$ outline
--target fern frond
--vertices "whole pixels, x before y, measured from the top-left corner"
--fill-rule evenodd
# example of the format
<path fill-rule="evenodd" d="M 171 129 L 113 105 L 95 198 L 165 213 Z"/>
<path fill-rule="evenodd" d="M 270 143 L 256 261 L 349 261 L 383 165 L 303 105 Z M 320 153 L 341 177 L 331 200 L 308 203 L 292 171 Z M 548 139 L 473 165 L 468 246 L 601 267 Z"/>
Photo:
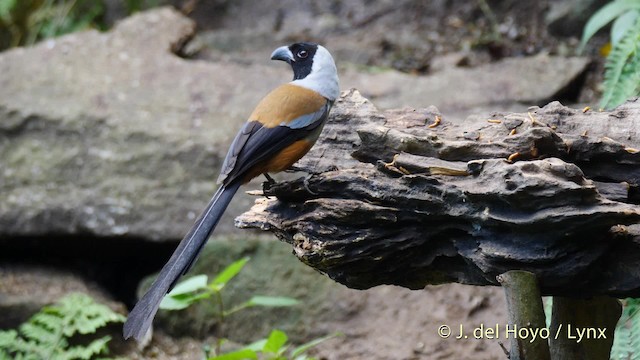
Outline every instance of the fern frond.
<path fill-rule="evenodd" d="M 630 298 L 624 300 L 623 311 L 616 327 L 613 345 L 611 350 L 610 359 L 615 360 L 627 360 L 636 359 L 640 353 L 640 316 L 640 299 L 634 299 Z"/>
<path fill-rule="evenodd" d="M 601 102 L 601 107 L 609 109 L 622 103 L 629 98 L 638 94 L 640 79 L 640 56 L 639 52 L 640 38 L 640 20 L 636 20 L 634 26 L 630 27 L 628 31 L 619 42 L 617 42 L 608 57 L 605 66 L 605 75 L 604 86 L 605 90 Z"/>
<path fill-rule="evenodd" d="M 13 344 L 8 348 L 10 354 L 16 354 L 14 359 L 33 360 L 42 359 L 46 358 L 52 352 L 51 348 L 40 347 L 38 343 L 31 341 L 26 341 L 21 338 L 17 338 Z"/>
<path fill-rule="evenodd" d="M 597 12 L 592 15 L 584 27 L 582 39 L 578 49 L 578 53 L 582 53 L 586 44 L 596 33 L 610 22 L 624 14 L 634 10 L 640 10 L 640 3 L 636 0 L 615 0 L 600 8 Z"/>
<path fill-rule="evenodd" d="M 610 356 L 610 360 L 626 360 L 630 359 L 633 352 L 631 345 L 631 334 L 630 330 L 626 321 L 621 321 L 615 330 L 615 334 Z"/>
<path fill-rule="evenodd" d="M 66 315 L 63 320 L 65 324 L 64 331 L 65 336 L 72 336 L 76 333 L 85 334 L 93 333 L 98 329 L 112 322 L 123 322 L 125 317 L 114 312 L 106 306 L 95 302 L 92 298 L 82 294 L 71 294 L 59 302 L 59 310 Z"/>
<path fill-rule="evenodd" d="M 17 331 L 13 330 L 8 330 L 6 331 L 0 331 L 0 349 L 1 349 L 9 345 L 14 342 L 18 335 Z"/>
<path fill-rule="evenodd" d="M 95 340 L 86 346 L 76 346 L 69 348 L 66 352 L 66 356 L 68 359 L 79 360 L 90 360 L 95 356 L 105 352 L 108 348 L 107 349 L 107 345 L 111 339 L 110 335 Z"/>
<path fill-rule="evenodd" d="M 62 315 L 58 312 L 53 313 L 47 312 L 43 308 L 43 311 L 37 313 L 30 319 L 30 323 L 37 324 L 41 327 L 49 330 L 53 332 L 59 331 L 62 325 L 60 319 Z"/>
<path fill-rule="evenodd" d="M 94 340 L 87 345 L 69 346 L 69 338 L 76 334 L 90 334 L 107 324 L 113 322 L 123 322 L 125 317 L 114 312 L 106 306 L 97 303 L 87 295 L 81 294 L 72 294 L 63 298 L 53 305 L 44 307 L 41 311 L 19 327 L 19 333 L 14 330 L 0 332 L 0 359 L 29 360 L 54 359 L 59 360 L 87 360 L 107 351 L 107 345 L 111 338 L 107 336 Z"/>
<path fill-rule="evenodd" d="M 37 323 L 32 322 L 28 322 L 21 325 L 19 329 L 22 335 L 26 340 L 38 342 L 44 345 L 45 344 L 53 346 L 57 344 L 60 339 L 59 333 L 46 328 Z"/>
<path fill-rule="evenodd" d="M 640 15 L 640 11 L 636 9 L 624 13 L 617 18 L 612 24 L 610 34 L 610 43 L 614 46 L 628 33 L 630 28 L 633 27 L 637 20 Z"/>
<path fill-rule="evenodd" d="M 630 304 L 626 305 L 631 308 L 629 312 L 630 336 L 630 346 L 632 350 L 631 356 L 637 359 L 640 354 L 640 299 L 631 299 Z"/>

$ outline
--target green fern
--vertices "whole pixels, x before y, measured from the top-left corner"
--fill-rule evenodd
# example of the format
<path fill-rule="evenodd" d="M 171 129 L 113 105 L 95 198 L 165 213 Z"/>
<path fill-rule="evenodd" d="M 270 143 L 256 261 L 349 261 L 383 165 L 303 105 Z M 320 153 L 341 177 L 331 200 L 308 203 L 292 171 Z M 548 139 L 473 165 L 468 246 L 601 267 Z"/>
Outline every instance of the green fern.
<path fill-rule="evenodd" d="M 636 0 L 614 0 L 605 5 L 592 15 L 585 25 L 580 45 L 578 49 L 579 54 L 583 51 L 586 44 L 597 32 L 613 21 L 614 23 L 611 30 L 611 36 L 612 42 L 615 46 L 616 41 L 620 38 L 619 34 L 625 33 L 626 28 L 633 24 L 634 17 L 637 17 L 640 10 L 640 1 Z"/>
<path fill-rule="evenodd" d="M 109 323 L 116 322 L 123 322 L 125 318 L 103 305 L 97 303 L 87 295 L 76 293 L 67 296 L 61 299 L 54 305 L 45 307 L 25 323 L 20 326 L 18 331 L 14 330 L 0 331 L 0 360 L 16 359 L 27 360 L 53 359 L 58 360 L 88 360 L 107 351 L 107 345 L 111 338 L 106 336 L 94 340 L 85 345 L 70 345 L 70 338 L 78 334 L 84 335 L 92 334 Z"/>
<path fill-rule="evenodd" d="M 625 300 L 622 314 L 615 330 L 614 342 L 611 351 L 610 359 L 614 360 L 626 360 L 637 359 L 640 354 L 640 320 L 637 316 L 640 310 L 640 299 L 634 299 L 630 298 Z"/>
<path fill-rule="evenodd" d="M 610 33 L 610 40 L 612 49 L 607 58 L 605 65 L 604 93 L 600 104 L 602 108 L 610 109 L 622 103 L 631 97 L 640 95 L 639 81 L 640 77 L 640 55 L 638 51 L 638 43 L 640 39 L 640 0 L 613 0 L 593 14 L 585 26 L 578 52 L 582 52 L 586 44 L 595 34 L 609 23 L 613 22 Z"/>
<path fill-rule="evenodd" d="M 640 86 L 640 52 L 638 47 L 640 43 L 640 20 L 636 19 L 634 25 L 628 29 L 626 33 L 622 36 L 621 40 L 616 43 L 607 58 L 605 66 L 605 75 L 604 86 L 605 90 L 601 102 L 601 108 L 612 108 L 622 103 L 631 97 L 639 95 Z"/>

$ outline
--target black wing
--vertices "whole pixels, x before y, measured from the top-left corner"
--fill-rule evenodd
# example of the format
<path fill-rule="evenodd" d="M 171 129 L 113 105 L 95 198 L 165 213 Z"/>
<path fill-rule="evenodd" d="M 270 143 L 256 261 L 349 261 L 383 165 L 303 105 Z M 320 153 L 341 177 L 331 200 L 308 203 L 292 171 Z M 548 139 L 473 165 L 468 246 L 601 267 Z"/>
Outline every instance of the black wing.
<path fill-rule="evenodd" d="M 232 143 L 225 159 L 218 179 L 219 183 L 227 184 L 241 177 L 253 166 L 269 158 L 289 145 L 310 135 L 315 130 L 324 123 L 330 110 L 331 105 L 328 101 L 328 104 L 315 113 L 305 115 L 289 123 L 295 126 L 281 125 L 271 128 L 265 127 L 258 121 L 248 121 L 239 132 Z"/>

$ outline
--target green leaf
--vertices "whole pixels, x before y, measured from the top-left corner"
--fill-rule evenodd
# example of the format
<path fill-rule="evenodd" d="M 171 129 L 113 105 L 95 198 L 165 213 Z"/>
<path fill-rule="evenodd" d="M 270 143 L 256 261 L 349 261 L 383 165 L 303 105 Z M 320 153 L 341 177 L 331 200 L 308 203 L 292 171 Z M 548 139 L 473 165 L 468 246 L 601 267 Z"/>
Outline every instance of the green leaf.
<path fill-rule="evenodd" d="M 177 299 L 169 296 L 165 296 L 162 300 L 159 306 L 160 309 L 172 311 L 170 310 L 182 310 L 188 308 L 192 303 L 192 301 L 187 301 L 183 299 Z"/>
<path fill-rule="evenodd" d="M 270 334 L 262 350 L 269 353 L 278 354 L 286 343 L 289 337 L 282 331 L 275 329 Z"/>
<path fill-rule="evenodd" d="M 234 262 L 228 266 L 221 272 L 216 276 L 209 286 L 214 290 L 219 291 L 232 279 L 240 272 L 249 260 L 250 258 L 246 257 Z"/>
<path fill-rule="evenodd" d="M 173 290 L 164 297 L 160 304 L 160 308 L 166 310 L 181 310 L 186 308 L 196 302 L 210 297 L 211 295 L 208 291 L 209 289 L 207 285 L 207 281 L 208 279 L 206 275 L 196 275 L 176 285 Z M 207 292 L 196 293 L 201 290 L 207 291 Z"/>
<path fill-rule="evenodd" d="M 211 357 L 207 360 L 244 360 L 249 359 L 254 360 L 259 358 L 256 352 L 251 350 L 245 349 L 240 350 L 229 353 L 217 356 Z"/>
<path fill-rule="evenodd" d="M 77 359 L 90 360 L 96 355 L 107 352 L 108 350 L 107 345 L 111 338 L 110 336 L 106 336 L 95 340 L 86 346 L 76 346 L 69 348 L 66 352 L 66 357 L 70 359 Z"/>
<path fill-rule="evenodd" d="M 122 322 L 125 318 L 121 315 L 114 312 L 106 306 L 97 303 L 89 296 L 82 294 L 70 294 L 59 300 L 56 304 L 45 307 L 25 323 L 19 327 L 19 331 L 0 332 L 0 359 L 5 355 L 17 360 L 58 359 L 92 359 L 98 354 L 106 351 L 110 337 L 106 336 L 82 345 L 69 346 L 70 338 L 76 334 L 93 334 L 100 328 L 111 322 Z"/>
<path fill-rule="evenodd" d="M 38 342 L 44 343 L 55 344 L 58 340 L 57 331 L 50 331 L 53 329 L 48 329 L 43 327 L 36 323 L 32 322 L 28 322 L 23 324 L 19 327 L 21 333 L 26 339 L 40 341 Z"/>
<path fill-rule="evenodd" d="M 74 293 L 61 299 L 55 306 L 60 313 L 64 315 L 64 320 L 63 333 L 68 337 L 72 336 L 76 333 L 85 334 L 95 333 L 96 330 L 111 322 L 124 322 L 125 317 L 116 313 L 106 306 L 95 302 L 92 298 L 84 294 Z M 56 309 L 51 309 L 55 312 Z"/>
<path fill-rule="evenodd" d="M 207 283 L 208 279 L 207 275 L 196 275 L 177 284 L 167 295 L 172 296 L 172 297 L 177 295 L 190 293 L 207 288 Z"/>
<path fill-rule="evenodd" d="M 14 330 L 9 330 L 5 331 L 0 331 L 0 349 L 4 348 L 13 343 L 17 337 L 18 333 Z"/>
<path fill-rule="evenodd" d="M 628 298 L 623 301 L 623 311 L 615 329 L 615 335 L 613 340 L 613 344 L 610 355 L 610 359 L 614 360 L 625 359 L 634 359 L 634 354 L 638 354 L 640 347 L 637 337 L 640 336 L 640 322 L 637 316 L 640 305 L 640 299 L 634 299 Z"/>
<path fill-rule="evenodd" d="M 640 2 L 636 0 L 617 0 L 609 3 L 601 8 L 593 15 L 590 18 L 584 27 L 583 34 L 580 45 L 578 49 L 578 53 L 582 53 L 587 42 L 601 29 L 623 13 L 630 10 L 636 9 L 640 9 Z"/>
<path fill-rule="evenodd" d="M 640 82 L 640 17 L 634 25 L 612 49 L 608 56 L 605 64 L 604 87 L 604 91 L 601 101 L 601 107 L 609 109 L 618 105 L 638 93 Z"/>
<path fill-rule="evenodd" d="M 545 316 L 546 327 L 549 328 L 551 327 L 552 312 L 553 306 L 553 297 L 549 296 L 547 296 L 542 298 L 543 300 L 543 308 Z"/>
<path fill-rule="evenodd" d="M 293 306 L 299 304 L 299 301 L 295 299 L 286 297 L 257 296 L 253 296 L 252 298 L 247 301 L 236 306 L 231 309 L 224 312 L 224 315 L 227 316 L 244 309 L 256 306 L 271 307 L 286 307 Z"/>
<path fill-rule="evenodd" d="M 640 11 L 636 10 L 632 10 L 628 12 L 623 14 L 614 21 L 612 25 L 611 32 L 611 45 L 614 46 L 631 30 L 634 25 L 640 14 Z"/>
<path fill-rule="evenodd" d="M 161 302 L 160 308 L 164 310 L 180 310 L 184 309 L 201 300 L 209 298 L 213 295 L 209 292 L 204 292 L 202 293 L 188 294 L 184 294 L 173 296 L 165 296 Z"/>
<path fill-rule="evenodd" d="M 267 341 L 267 339 L 261 339 L 246 346 L 241 349 L 243 349 L 257 351 L 255 352 L 261 351 L 264 347 Z"/>
<path fill-rule="evenodd" d="M 323 342 L 336 337 L 342 336 L 344 334 L 337 332 L 310 341 L 294 349 L 291 354 L 292 357 L 297 357 L 304 354 L 305 352 Z"/>
<path fill-rule="evenodd" d="M 298 305 L 300 302 L 297 300 L 292 298 L 286 297 L 259 296 L 258 296 L 254 296 L 246 302 L 250 306 L 278 307 L 288 307 Z"/>

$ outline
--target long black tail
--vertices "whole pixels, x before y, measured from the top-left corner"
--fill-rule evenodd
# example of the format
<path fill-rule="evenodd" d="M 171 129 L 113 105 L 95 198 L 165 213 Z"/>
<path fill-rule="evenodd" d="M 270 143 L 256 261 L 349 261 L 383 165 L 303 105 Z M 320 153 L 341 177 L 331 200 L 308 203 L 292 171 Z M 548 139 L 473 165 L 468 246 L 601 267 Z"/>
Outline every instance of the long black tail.
<path fill-rule="evenodd" d="M 180 277 L 188 271 L 221 218 L 228 205 L 240 186 L 240 181 L 220 187 L 190 230 L 180 243 L 147 292 L 136 305 L 129 315 L 124 325 L 124 335 L 125 339 L 132 337 L 140 341 L 146 334 L 152 323 L 161 301 L 165 295 L 175 284 Z"/>

